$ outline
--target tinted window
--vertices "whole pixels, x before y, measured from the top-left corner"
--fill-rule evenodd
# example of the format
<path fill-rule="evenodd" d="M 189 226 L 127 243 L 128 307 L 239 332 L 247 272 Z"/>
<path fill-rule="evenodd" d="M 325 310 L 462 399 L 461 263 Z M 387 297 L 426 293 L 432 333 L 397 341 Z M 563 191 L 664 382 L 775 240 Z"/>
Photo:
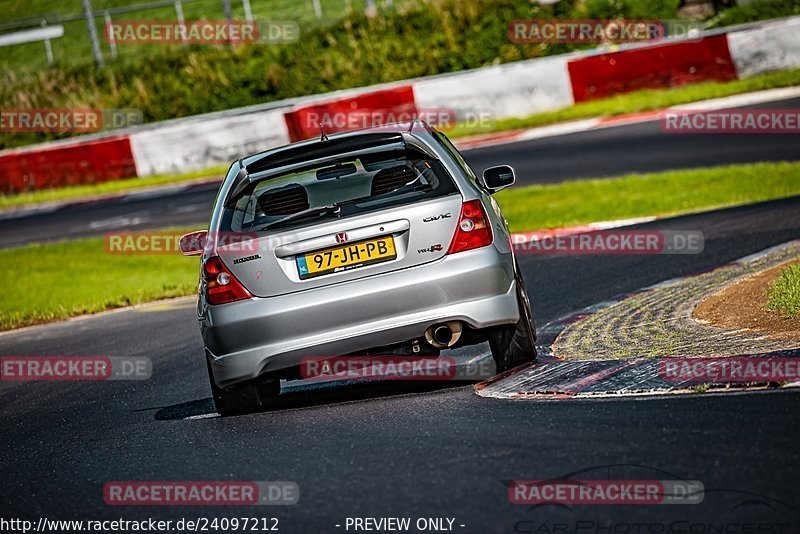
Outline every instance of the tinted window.
<path fill-rule="evenodd" d="M 296 172 L 268 178 L 251 185 L 247 191 L 224 211 L 221 230 L 243 232 L 258 231 L 288 217 L 334 204 L 341 205 L 341 217 L 353 215 L 455 193 L 457 189 L 450 175 L 439 161 L 420 155 L 409 155 L 395 151 L 367 155 L 306 168 Z M 290 222 L 289 226 L 308 224 L 313 217 Z"/>

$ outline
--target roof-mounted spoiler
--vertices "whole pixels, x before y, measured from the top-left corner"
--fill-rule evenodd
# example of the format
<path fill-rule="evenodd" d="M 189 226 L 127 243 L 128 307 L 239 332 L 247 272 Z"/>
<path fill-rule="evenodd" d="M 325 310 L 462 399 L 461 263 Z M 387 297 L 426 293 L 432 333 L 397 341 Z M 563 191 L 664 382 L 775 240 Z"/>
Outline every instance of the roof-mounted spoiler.
<path fill-rule="evenodd" d="M 406 144 L 401 134 L 394 134 L 383 139 L 352 139 L 357 142 L 339 143 L 334 147 L 339 150 L 328 150 L 329 146 L 333 144 L 335 140 L 324 141 L 325 148 L 319 149 L 306 146 L 301 150 L 291 149 L 268 156 L 246 165 L 243 160 L 239 160 L 240 169 L 235 177 L 225 202 L 226 207 L 238 200 L 241 196 L 252 184 L 274 176 L 290 173 L 294 170 L 298 172 L 304 168 L 316 167 L 335 160 L 348 159 L 354 159 L 364 155 L 395 151 L 402 152 L 406 150 Z M 370 138 L 376 134 L 369 134 Z M 293 152 L 288 154 L 283 152 Z"/>

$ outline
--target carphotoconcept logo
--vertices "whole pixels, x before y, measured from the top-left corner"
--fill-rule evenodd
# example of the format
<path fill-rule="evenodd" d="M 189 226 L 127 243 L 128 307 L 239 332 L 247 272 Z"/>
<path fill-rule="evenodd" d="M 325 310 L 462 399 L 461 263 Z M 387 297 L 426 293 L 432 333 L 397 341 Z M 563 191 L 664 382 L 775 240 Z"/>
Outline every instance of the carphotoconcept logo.
<path fill-rule="evenodd" d="M 71 357 L 53 356 L 47 357 L 3 356 L 0 360 L 0 381 L 93 381 L 116 380 L 145 380 L 150 378 L 152 374 L 152 360 L 147 357 L 115 357 L 99 356 Z"/>
<path fill-rule="evenodd" d="M 270 505 L 294 505 L 299 501 L 300 491 L 297 483 L 289 481 L 112 481 L 105 484 L 103 490 L 103 497 L 105 504 L 113 506 L 239 506 Z"/>
<path fill-rule="evenodd" d="M 704 240 L 702 232 L 696 231 L 627 230 L 604 230 L 572 233 L 555 230 L 513 234 L 512 241 L 515 252 L 522 254 L 557 255 L 585 254 L 590 255 L 636 255 L 659 254 L 700 254 L 704 248 Z"/>
<path fill-rule="evenodd" d="M 514 523 L 510 531 L 529 534 L 540 533 L 634 534 L 657 533 L 661 534 L 775 532 L 789 532 L 784 522 L 787 513 L 793 512 L 792 507 L 776 498 L 760 494 L 747 488 L 706 487 L 703 481 L 682 478 L 661 468 L 638 464 L 607 464 L 578 469 L 544 480 L 501 480 L 508 499 L 513 504 L 526 505 L 526 515 Z M 683 509 L 688 515 L 660 505 L 692 505 L 691 509 Z M 642 513 L 631 514 L 632 506 L 644 507 Z"/>
<path fill-rule="evenodd" d="M 141 110 L 128 108 L 110 109 L 68 108 L 32 108 L 30 109 L 6 109 L 0 110 L 0 131 L 12 133 L 86 133 L 126 127 L 144 123 Z"/>

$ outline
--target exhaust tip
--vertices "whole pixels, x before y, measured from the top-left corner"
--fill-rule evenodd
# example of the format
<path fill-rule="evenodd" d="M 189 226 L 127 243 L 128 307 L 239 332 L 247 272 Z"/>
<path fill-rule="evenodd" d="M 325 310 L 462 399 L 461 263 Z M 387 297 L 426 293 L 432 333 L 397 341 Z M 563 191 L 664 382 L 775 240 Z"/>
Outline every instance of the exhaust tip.
<path fill-rule="evenodd" d="M 452 340 L 453 336 L 453 332 L 447 325 L 442 325 L 435 328 L 433 334 L 433 339 L 439 344 L 447 346 Z"/>
<path fill-rule="evenodd" d="M 456 320 L 445 323 L 432 326 L 426 330 L 425 337 L 429 344 L 438 349 L 442 349 L 451 347 L 457 343 L 461 335 L 462 329 L 462 324 Z"/>

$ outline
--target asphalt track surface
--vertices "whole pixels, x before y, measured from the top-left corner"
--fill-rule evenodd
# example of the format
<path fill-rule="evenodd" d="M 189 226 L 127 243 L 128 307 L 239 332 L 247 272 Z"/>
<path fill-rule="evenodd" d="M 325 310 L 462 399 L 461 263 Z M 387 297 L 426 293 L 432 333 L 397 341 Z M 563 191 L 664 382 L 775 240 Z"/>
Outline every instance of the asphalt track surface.
<path fill-rule="evenodd" d="M 343 532 L 347 517 L 455 517 L 455 532 L 598 532 L 797 532 L 800 524 L 798 390 L 597 400 L 513 401 L 477 397 L 470 384 L 391 384 L 308 391 L 286 398 L 281 409 L 233 418 L 207 417 L 214 413 L 191 299 L 135 310 L 129 310 L 0 335 L 0 355 L 73 355 L 142 356 L 153 358 L 154 374 L 147 382 L 1 382 L 0 505 L 3 517 L 63 519 L 117 519 L 224 517 L 278 517 L 281 532 Z M 519 256 L 540 325 L 587 305 L 667 279 L 698 272 L 800 237 L 800 197 L 660 221 L 639 228 L 703 231 L 706 249 L 699 255 L 623 256 Z M 130 480 L 281 480 L 299 483 L 300 503 L 290 507 L 213 508 L 105 506 L 102 496 L 104 482 Z M 705 487 L 703 503 L 691 505 L 567 506 L 511 505 L 504 481 L 569 478 L 594 479 L 699 480 Z"/>
<path fill-rule="evenodd" d="M 611 177 L 633 172 L 650 172 L 762 161 L 792 161 L 800 159 L 800 146 L 795 136 L 762 134 L 739 135 L 723 134 L 678 134 L 662 132 L 658 121 L 612 127 L 554 137 L 474 149 L 465 152 L 465 157 L 479 174 L 491 165 L 508 164 L 515 166 L 519 186 L 541 183 L 553 183 L 571 179 Z M 111 231 L 135 231 L 173 227 L 190 227 L 203 228 L 207 223 L 217 188 L 217 184 L 208 184 L 175 193 L 157 192 L 148 197 L 72 205 L 53 211 L 17 218 L 0 218 L 0 249 L 35 242 L 53 241 L 103 235 Z M 800 109 L 800 99 L 794 98 L 752 106 L 746 108 Z"/>

